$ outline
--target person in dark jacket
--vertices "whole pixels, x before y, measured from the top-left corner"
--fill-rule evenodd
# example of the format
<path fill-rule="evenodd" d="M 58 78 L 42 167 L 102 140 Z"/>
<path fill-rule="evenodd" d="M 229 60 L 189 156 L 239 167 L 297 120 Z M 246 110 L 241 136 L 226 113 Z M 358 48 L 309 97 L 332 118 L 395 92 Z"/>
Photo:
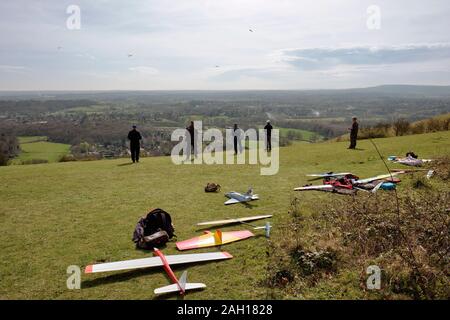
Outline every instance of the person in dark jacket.
<path fill-rule="evenodd" d="M 266 140 L 267 138 L 266 144 L 266 148 L 267 152 L 271 151 L 271 132 L 273 128 L 270 122 L 270 120 L 267 120 L 267 123 L 264 128 L 266 131 Z"/>
<path fill-rule="evenodd" d="M 349 127 L 350 133 L 350 145 L 348 149 L 355 149 L 356 147 L 358 131 L 358 124 L 357 119 L 356 117 L 352 117 L 352 125 L 350 129 Z"/>
<path fill-rule="evenodd" d="M 189 134 L 190 140 L 190 148 L 188 149 L 188 153 L 187 157 L 191 158 L 191 153 L 193 153 L 196 158 L 197 156 L 197 154 L 195 146 L 195 130 L 194 123 L 195 122 L 191 121 L 189 126 L 186 129 Z"/>
<path fill-rule="evenodd" d="M 233 133 L 234 151 L 236 156 L 238 153 L 242 153 L 242 149 L 241 138 L 241 131 L 242 131 L 238 126 L 237 124 L 234 124 L 233 129 Z"/>
<path fill-rule="evenodd" d="M 136 129 L 136 124 L 131 127 L 133 128 L 128 134 L 128 138 L 130 141 L 131 160 L 134 162 L 132 163 L 139 162 L 140 144 L 140 140 L 142 140 L 141 134 Z"/>

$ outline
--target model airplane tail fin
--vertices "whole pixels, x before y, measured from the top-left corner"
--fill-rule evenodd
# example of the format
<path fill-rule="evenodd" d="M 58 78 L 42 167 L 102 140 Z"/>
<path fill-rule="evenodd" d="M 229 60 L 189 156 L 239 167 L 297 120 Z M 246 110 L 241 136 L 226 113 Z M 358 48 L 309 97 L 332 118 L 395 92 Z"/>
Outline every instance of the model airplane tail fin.
<path fill-rule="evenodd" d="M 249 187 L 248 191 L 246 193 L 247 196 L 251 196 L 253 193 L 253 188 L 251 187 Z"/>
<path fill-rule="evenodd" d="M 222 232 L 220 230 L 216 230 L 216 232 L 214 234 L 215 245 L 221 245 L 222 243 Z"/>
<path fill-rule="evenodd" d="M 184 271 L 181 276 L 179 280 L 180 288 L 181 286 L 182 291 L 185 291 L 186 287 L 187 279 L 187 271 Z"/>

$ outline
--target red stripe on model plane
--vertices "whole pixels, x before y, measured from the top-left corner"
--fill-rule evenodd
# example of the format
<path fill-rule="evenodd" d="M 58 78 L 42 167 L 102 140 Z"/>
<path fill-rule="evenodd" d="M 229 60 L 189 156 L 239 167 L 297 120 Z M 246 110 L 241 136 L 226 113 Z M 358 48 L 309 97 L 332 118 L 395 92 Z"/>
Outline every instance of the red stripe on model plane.
<path fill-rule="evenodd" d="M 92 273 L 93 267 L 93 265 L 88 265 L 87 267 L 86 265 L 85 272 L 86 273 Z"/>
<path fill-rule="evenodd" d="M 228 258 L 233 258 L 233 257 L 230 253 L 226 252 L 222 252 L 224 255 L 225 256 Z"/>
<path fill-rule="evenodd" d="M 173 283 L 178 285 L 181 294 L 183 294 L 186 292 L 185 291 L 181 286 L 177 278 L 171 268 L 164 255 L 161 251 L 156 248 L 154 250 L 156 255 L 160 258 L 163 264 L 163 267 L 166 272 Z"/>

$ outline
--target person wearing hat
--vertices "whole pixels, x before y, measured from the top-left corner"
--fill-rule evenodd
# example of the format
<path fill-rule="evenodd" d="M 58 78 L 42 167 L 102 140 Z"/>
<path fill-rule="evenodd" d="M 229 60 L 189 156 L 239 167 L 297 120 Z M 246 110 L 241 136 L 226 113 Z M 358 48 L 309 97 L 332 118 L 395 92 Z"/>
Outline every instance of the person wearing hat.
<path fill-rule="evenodd" d="M 267 152 L 271 151 L 271 132 L 273 128 L 270 122 L 270 120 L 267 120 L 266 124 L 264 128 L 266 131 L 266 140 L 267 138 L 266 144 L 266 148 Z"/>
<path fill-rule="evenodd" d="M 352 124 L 351 128 L 347 128 L 350 130 L 350 146 L 347 148 L 350 149 L 355 149 L 357 140 L 358 130 L 359 125 L 358 124 L 356 116 L 352 117 Z"/>
<path fill-rule="evenodd" d="M 133 128 L 128 134 L 128 138 L 130 141 L 131 160 L 134 162 L 132 163 L 139 162 L 140 144 L 140 140 L 142 140 L 141 134 L 136 129 L 136 124 L 131 127 Z"/>

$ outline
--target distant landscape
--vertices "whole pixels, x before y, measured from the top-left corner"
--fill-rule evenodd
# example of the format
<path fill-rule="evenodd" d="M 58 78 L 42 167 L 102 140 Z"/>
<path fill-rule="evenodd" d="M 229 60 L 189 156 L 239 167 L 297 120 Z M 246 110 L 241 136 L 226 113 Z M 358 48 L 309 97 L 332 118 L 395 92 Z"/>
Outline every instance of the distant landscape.
<path fill-rule="evenodd" d="M 173 129 L 186 127 L 191 120 L 202 120 L 205 128 L 215 127 L 223 130 L 237 123 L 242 129 L 253 128 L 262 128 L 268 118 L 281 132 L 280 146 L 286 146 L 295 141 L 315 142 L 339 137 L 346 134 L 352 116 L 358 116 L 362 130 L 368 130 L 377 137 L 381 137 L 378 129 L 389 127 L 397 121 L 407 124 L 450 112 L 450 86 L 426 86 L 387 85 L 375 87 L 343 90 L 267 91 L 96 91 L 0 92 L 0 134 L 5 137 L 22 137 L 45 136 L 47 141 L 40 144 L 56 143 L 70 146 L 55 152 L 51 161 L 64 161 L 84 159 L 118 158 L 129 155 L 126 136 L 132 124 L 136 124 L 143 135 L 143 156 L 169 155 L 173 145 L 169 138 Z M 33 158 L 26 148 L 38 145 L 23 145 L 23 140 L 11 140 L 12 147 L 2 147 L 9 150 L 5 164 L 39 163 L 42 157 Z M 421 128 L 422 132 L 448 130 L 448 120 L 431 131 Z M 376 127 L 376 134 L 368 129 Z M 406 134 L 394 130 L 398 136 Z"/>

